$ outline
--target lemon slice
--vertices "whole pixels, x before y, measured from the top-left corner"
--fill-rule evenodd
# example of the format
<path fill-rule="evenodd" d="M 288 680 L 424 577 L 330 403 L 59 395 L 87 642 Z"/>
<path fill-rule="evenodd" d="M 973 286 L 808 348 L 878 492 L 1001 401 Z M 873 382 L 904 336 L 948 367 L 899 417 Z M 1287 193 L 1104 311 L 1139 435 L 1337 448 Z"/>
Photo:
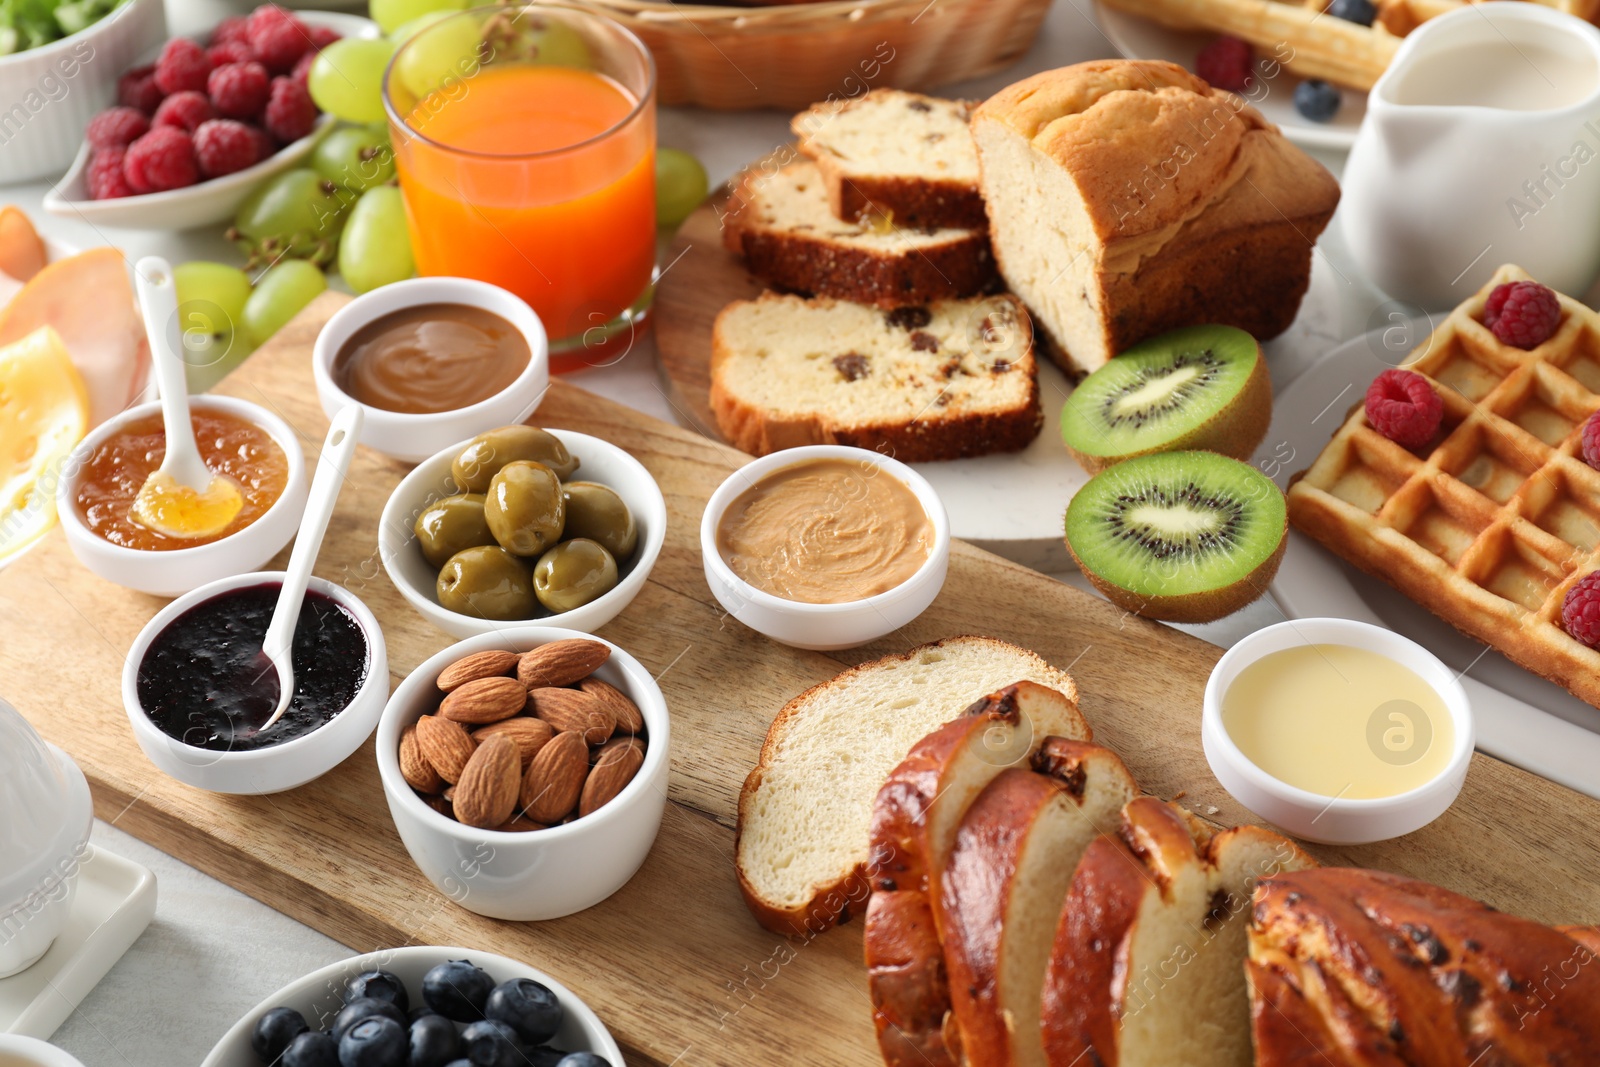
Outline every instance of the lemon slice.
<path fill-rule="evenodd" d="M 213 538 L 228 527 L 243 508 L 242 492 L 236 483 L 224 476 L 214 476 L 204 491 L 197 491 L 176 481 L 170 474 L 158 469 L 148 476 L 131 509 L 132 520 L 169 537 L 184 539 Z"/>
<path fill-rule="evenodd" d="M 56 520 L 54 493 L 65 457 L 88 431 L 88 399 L 85 385 L 55 330 L 47 325 L 0 349 L 0 564 L 4 564 L 47 532 Z"/>

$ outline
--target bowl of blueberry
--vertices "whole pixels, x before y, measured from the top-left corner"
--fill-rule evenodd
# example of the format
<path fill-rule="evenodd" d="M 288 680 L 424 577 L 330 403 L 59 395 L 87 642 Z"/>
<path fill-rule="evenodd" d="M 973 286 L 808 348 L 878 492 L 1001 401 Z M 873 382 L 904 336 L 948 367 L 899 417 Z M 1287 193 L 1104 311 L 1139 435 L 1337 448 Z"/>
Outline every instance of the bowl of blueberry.
<path fill-rule="evenodd" d="M 202 1067 L 624 1067 L 620 1050 L 600 1019 L 566 987 L 540 971 L 506 957 L 459 948 L 407 947 L 369 953 L 317 970 L 275 992 L 231 1028 L 203 1062 Z"/>

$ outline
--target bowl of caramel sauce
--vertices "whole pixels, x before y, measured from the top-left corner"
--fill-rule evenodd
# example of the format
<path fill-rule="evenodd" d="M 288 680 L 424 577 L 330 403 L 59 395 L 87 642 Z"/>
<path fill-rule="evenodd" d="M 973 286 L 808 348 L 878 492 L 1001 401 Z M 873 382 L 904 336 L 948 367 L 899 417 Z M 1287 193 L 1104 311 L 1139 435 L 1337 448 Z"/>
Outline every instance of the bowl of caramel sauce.
<path fill-rule="evenodd" d="M 522 299 L 496 286 L 469 279 L 432 277 L 394 283 L 358 297 L 332 317 L 319 334 L 314 348 L 313 369 L 319 400 L 329 417 L 351 402 L 365 409 L 360 443 L 404 462 L 419 462 L 447 446 L 494 427 L 525 421 L 536 409 L 548 385 L 548 344 L 542 321 Z"/>

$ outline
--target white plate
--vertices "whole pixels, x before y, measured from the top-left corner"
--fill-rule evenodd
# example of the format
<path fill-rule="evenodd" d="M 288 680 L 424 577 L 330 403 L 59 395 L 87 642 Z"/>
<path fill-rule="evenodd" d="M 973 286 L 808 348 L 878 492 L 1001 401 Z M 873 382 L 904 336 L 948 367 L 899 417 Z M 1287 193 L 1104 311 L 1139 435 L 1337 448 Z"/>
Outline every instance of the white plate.
<path fill-rule="evenodd" d="M 91 149 L 85 141 L 68 171 L 44 196 L 42 203 L 46 212 L 103 227 L 148 230 L 179 230 L 228 222 L 251 191 L 265 179 L 295 166 L 310 154 L 320 136 L 337 121 L 330 114 L 321 115 L 313 132 L 281 149 L 278 153 L 247 169 L 180 189 L 105 200 L 91 199 L 86 181 Z M 355 14 L 320 11 L 300 11 L 297 15 L 309 25 L 329 27 L 345 37 L 368 38 L 379 36 L 377 24 Z M 137 65 L 154 61 L 159 52 L 142 57 Z"/>
<path fill-rule="evenodd" d="M 81 866 L 78 886 L 65 929 L 42 959 L 20 974 L 0 980 L 0 1031 L 47 1040 L 148 926 L 154 914 L 157 894 L 155 876 L 141 865 L 90 845 Z"/>
<path fill-rule="evenodd" d="M 1257 82 L 1244 97 L 1292 141 L 1305 146 L 1349 150 L 1365 114 L 1367 94 L 1358 90 L 1341 89 L 1345 101 L 1332 122 L 1325 124 L 1310 122 L 1294 108 L 1292 96 L 1301 79 L 1280 69 L 1277 77 L 1269 81 L 1262 76 L 1259 63 L 1271 57 L 1258 50 Z M 1106 37 L 1126 58 L 1166 60 L 1193 71 L 1197 54 L 1218 35 L 1207 31 L 1178 31 L 1115 9 L 1095 0 L 1095 16 Z"/>
<path fill-rule="evenodd" d="M 1592 796 L 1600 797 L 1600 711 L 1474 641 L 1382 582 L 1348 565 L 1310 539 L 1291 529 L 1285 559 L 1270 591 L 1289 618 L 1340 617 L 1385 626 L 1423 645 L 1454 669 L 1465 673 L 1462 681 L 1474 711 L 1479 750 Z M 1370 381 L 1394 363 L 1376 331 L 1334 348 L 1277 396 L 1271 429 L 1255 460 L 1283 488 L 1292 474 L 1309 467 L 1354 404 L 1360 402 Z"/>

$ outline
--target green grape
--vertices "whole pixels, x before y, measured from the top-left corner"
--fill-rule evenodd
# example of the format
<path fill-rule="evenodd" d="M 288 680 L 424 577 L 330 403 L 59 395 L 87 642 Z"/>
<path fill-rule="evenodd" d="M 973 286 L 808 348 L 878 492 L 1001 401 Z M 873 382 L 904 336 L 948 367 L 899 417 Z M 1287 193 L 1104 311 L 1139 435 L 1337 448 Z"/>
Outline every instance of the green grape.
<path fill-rule="evenodd" d="M 325 47 L 314 60 L 308 78 L 308 89 L 318 108 L 348 122 L 361 123 L 374 122 L 384 117 L 382 82 L 384 72 L 394 51 L 393 43 L 382 39 L 344 38 Z"/>
<path fill-rule="evenodd" d="M 385 185 L 370 189 L 360 198 L 352 210 L 340 243 L 338 264 L 341 274 L 352 289 L 358 294 L 413 276 L 415 269 L 401 191 L 395 186 Z"/>
<path fill-rule="evenodd" d="M 568 23 L 552 18 L 536 21 L 527 38 L 530 62 L 580 69 L 590 69 L 593 65 L 593 57 L 586 39 Z"/>
<path fill-rule="evenodd" d="M 322 139 L 313 152 L 312 167 L 323 177 L 347 189 L 358 192 L 389 182 L 395 175 L 394 157 L 386 129 L 380 133 L 369 126 L 350 126 L 336 129 Z"/>
<path fill-rule="evenodd" d="M 337 236 L 343 226 L 346 211 L 356 195 L 334 184 L 310 168 L 297 168 L 285 172 L 260 186 L 241 205 L 229 238 L 239 242 L 254 262 L 274 260 L 284 253 L 323 263 L 331 261 Z"/>
<path fill-rule="evenodd" d="M 394 77 L 398 78 L 402 87 L 420 101 L 453 81 L 467 78 L 475 74 L 479 66 L 479 49 L 483 41 L 481 23 L 474 16 L 459 16 L 436 23 L 410 39 L 399 52 L 394 67 Z"/>
<path fill-rule="evenodd" d="M 656 156 L 656 198 L 658 227 L 675 227 L 685 220 L 706 197 L 708 192 L 708 178 L 704 167 L 696 157 L 682 150 L 667 148 L 658 148 Z"/>
<path fill-rule="evenodd" d="M 320 268 L 303 260 L 285 259 L 263 272 L 245 306 L 243 320 L 248 337 L 257 345 L 263 343 L 297 314 L 328 286 Z"/>
<path fill-rule="evenodd" d="M 388 34 L 388 38 L 397 51 L 409 40 L 425 29 L 452 16 L 456 10 L 431 11 L 407 22 Z"/>
<path fill-rule="evenodd" d="M 245 305 L 251 293 L 250 279 L 242 270 L 225 264 L 201 261 L 180 264 L 173 271 L 178 307 L 181 351 L 190 371 L 213 366 L 229 355 L 242 340 L 240 329 Z"/>
<path fill-rule="evenodd" d="M 421 17 L 432 13 L 464 10 L 469 5 L 465 0 L 370 0 L 369 15 L 385 34 L 392 36 L 398 28 Z"/>

